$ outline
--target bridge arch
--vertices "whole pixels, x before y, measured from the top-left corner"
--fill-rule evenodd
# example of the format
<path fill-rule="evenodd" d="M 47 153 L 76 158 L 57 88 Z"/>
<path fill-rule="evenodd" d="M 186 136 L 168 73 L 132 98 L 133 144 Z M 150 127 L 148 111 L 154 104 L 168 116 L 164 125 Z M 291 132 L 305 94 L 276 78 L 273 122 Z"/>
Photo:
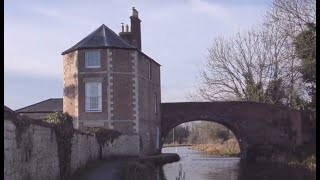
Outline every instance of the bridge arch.
<path fill-rule="evenodd" d="M 216 123 L 220 124 L 224 126 L 232 132 L 236 138 L 239 146 L 240 148 L 240 157 L 244 158 L 245 153 L 246 149 L 245 147 L 246 145 L 246 140 L 245 133 L 242 132 L 242 130 L 237 128 L 234 124 L 223 121 L 218 121 L 214 118 L 215 117 L 203 119 L 205 118 L 199 119 L 195 117 L 191 117 L 187 119 L 183 122 L 185 123 L 197 121 L 204 121 Z M 162 138 L 163 138 L 161 142 L 162 142 L 161 147 L 163 144 L 165 139 L 168 135 L 171 130 L 180 125 L 184 123 L 173 123 L 173 124 L 169 126 L 166 130 L 162 131 Z"/>
<path fill-rule="evenodd" d="M 242 158 L 254 159 L 258 156 L 267 156 L 269 155 L 264 153 L 277 148 L 287 148 L 294 147 L 301 144 L 301 112 L 284 107 L 264 103 L 231 101 L 229 102 L 194 102 L 172 103 L 161 103 L 161 136 L 160 145 L 162 146 L 165 138 L 170 131 L 176 126 L 183 123 L 190 122 L 198 120 L 202 120 L 214 122 L 224 125 L 233 132 L 237 139 L 240 147 Z"/>

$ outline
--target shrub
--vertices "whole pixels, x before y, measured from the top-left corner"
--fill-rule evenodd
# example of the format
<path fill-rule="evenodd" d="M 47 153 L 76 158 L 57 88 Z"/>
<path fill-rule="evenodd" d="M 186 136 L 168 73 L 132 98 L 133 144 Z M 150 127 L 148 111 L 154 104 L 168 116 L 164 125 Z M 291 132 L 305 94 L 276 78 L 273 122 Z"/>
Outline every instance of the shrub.
<path fill-rule="evenodd" d="M 67 113 L 59 112 L 55 112 L 55 113 L 48 115 L 48 116 L 45 120 L 46 122 L 54 124 L 67 125 L 72 125 L 72 117 Z"/>
<path fill-rule="evenodd" d="M 90 133 L 94 133 L 99 144 L 99 145 L 104 146 L 106 144 L 111 143 L 117 138 L 121 135 L 121 133 L 115 130 L 111 129 L 100 128 L 96 127 L 97 128 L 88 128 L 88 130 Z"/>

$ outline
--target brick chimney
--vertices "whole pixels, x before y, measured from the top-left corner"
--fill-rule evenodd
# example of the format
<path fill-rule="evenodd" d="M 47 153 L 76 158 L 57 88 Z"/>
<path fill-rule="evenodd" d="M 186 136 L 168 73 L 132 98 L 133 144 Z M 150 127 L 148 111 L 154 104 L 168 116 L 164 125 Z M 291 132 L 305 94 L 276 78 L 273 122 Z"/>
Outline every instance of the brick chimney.
<path fill-rule="evenodd" d="M 132 15 L 130 16 L 131 22 L 131 30 L 130 32 L 127 24 L 126 27 L 126 31 L 124 31 L 123 23 L 122 26 L 122 32 L 119 33 L 119 36 L 127 41 L 127 42 L 136 47 L 140 50 L 141 50 L 141 24 L 140 26 L 141 21 L 138 16 L 138 12 L 133 6 L 132 11 Z"/>
<path fill-rule="evenodd" d="M 130 16 L 131 22 L 131 31 L 133 38 L 132 36 L 133 40 L 133 43 L 137 48 L 141 50 L 141 24 L 140 26 L 141 21 L 138 16 L 138 12 L 133 6 L 132 11 L 132 16 Z"/>

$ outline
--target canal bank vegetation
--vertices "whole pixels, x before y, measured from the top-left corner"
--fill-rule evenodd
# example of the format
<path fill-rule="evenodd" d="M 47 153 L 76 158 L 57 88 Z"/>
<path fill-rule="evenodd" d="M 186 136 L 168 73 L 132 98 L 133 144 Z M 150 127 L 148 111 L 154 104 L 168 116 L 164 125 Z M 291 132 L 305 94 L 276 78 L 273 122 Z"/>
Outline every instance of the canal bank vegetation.
<path fill-rule="evenodd" d="M 239 156 L 240 152 L 240 149 L 238 143 L 235 139 L 230 139 L 230 140 L 222 142 L 221 141 L 219 142 L 207 144 L 197 144 L 192 147 L 192 149 L 203 151 L 211 155 L 224 156 Z"/>
<path fill-rule="evenodd" d="M 316 156 L 317 155 L 313 154 L 311 155 L 306 158 L 302 160 L 296 159 L 298 158 L 293 158 L 289 160 L 288 164 L 292 166 L 300 166 L 305 167 L 313 171 L 317 170 L 316 169 Z"/>
<path fill-rule="evenodd" d="M 316 139 L 314 135 L 314 138 L 308 143 L 297 148 L 294 152 L 290 153 L 288 153 L 288 157 L 286 162 L 291 166 L 301 166 L 306 168 L 312 171 L 315 171 L 316 169 Z"/>
<path fill-rule="evenodd" d="M 184 146 L 194 146 L 194 144 L 187 144 L 189 143 L 183 144 L 176 143 L 172 143 L 170 144 L 164 144 L 163 147 L 171 147 Z"/>
<path fill-rule="evenodd" d="M 169 133 L 165 141 L 164 147 L 185 146 L 192 146 L 192 149 L 194 149 L 202 151 L 212 155 L 223 156 L 239 156 L 240 152 L 239 144 L 234 135 L 229 129 L 222 125 L 216 123 L 203 121 L 194 122 L 183 124 L 176 127 Z"/>

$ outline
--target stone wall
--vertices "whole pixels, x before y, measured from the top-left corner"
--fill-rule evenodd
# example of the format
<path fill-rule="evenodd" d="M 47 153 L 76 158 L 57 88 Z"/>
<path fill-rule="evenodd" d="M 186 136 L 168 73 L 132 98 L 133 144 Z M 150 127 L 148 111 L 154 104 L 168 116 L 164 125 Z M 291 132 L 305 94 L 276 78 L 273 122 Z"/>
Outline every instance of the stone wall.
<path fill-rule="evenodd" d="M 63 110 L 72 116 L 74 120 L 74 128 L 78 128 L 78 100 L 78 74 L 77 61 L 78 51 L 75 51 L 64 55 L 63 59 L 64 77 L 64 87 L 63 92 L 64 90 L 63 106 Z"/>
<path fill-rule="evenodd" d="M 137 142 L 139 142 L 139 135 L 121 135 L 121 136 L 112 143 L 111 143 L 107 145 L 103 146 L 102 155 L 103 157 L 118 156 L 138 156 L 139 154 L 139 147 Z"/>
<path fill-rule="evenodd" d="M 59 163 L 57 151 L 57 144 L 54 132 L 50 128 L 46 128 L 38 126 L 32 125 L 22 134 L 21 142 L 17 142 L 16 131 L 16 127 L 11 120 L 4 120 L 4 179 L 8 180 L 29 179 L 59 179 Z"/>
<path fill-rule="evenodd" d="M 57 150 L 58 149 L 55 132 L 52 128 L 34 124 L 32 124 L 22 131 L 21 140 L 17 139 L 18 132 L 15 125 L 11 119 L 5 117 L 4 124 L 4 179 L 9 180 L 29 179 L 36 180 L 43 180 L 41 179 L 51 180 L 60 179 L 60 168 Z M 71 171 L 72 173 L 79 168 L 84 166 L 87 162 L 97 160 L 100 155 L 100 147 L 95 137 L 92 135 L 77 132 L 73 135 L 72 142 L 71 165 Z M 139 154 L 139 149 L 134 142 L 138 141 L 138 136 L 132 136 L 122 135 L 113 141 L 113 143 L 107 144 L 102 148 L 102 157 L 106 157 L 114 155 L 130 155 L 134 156 Z"/>

